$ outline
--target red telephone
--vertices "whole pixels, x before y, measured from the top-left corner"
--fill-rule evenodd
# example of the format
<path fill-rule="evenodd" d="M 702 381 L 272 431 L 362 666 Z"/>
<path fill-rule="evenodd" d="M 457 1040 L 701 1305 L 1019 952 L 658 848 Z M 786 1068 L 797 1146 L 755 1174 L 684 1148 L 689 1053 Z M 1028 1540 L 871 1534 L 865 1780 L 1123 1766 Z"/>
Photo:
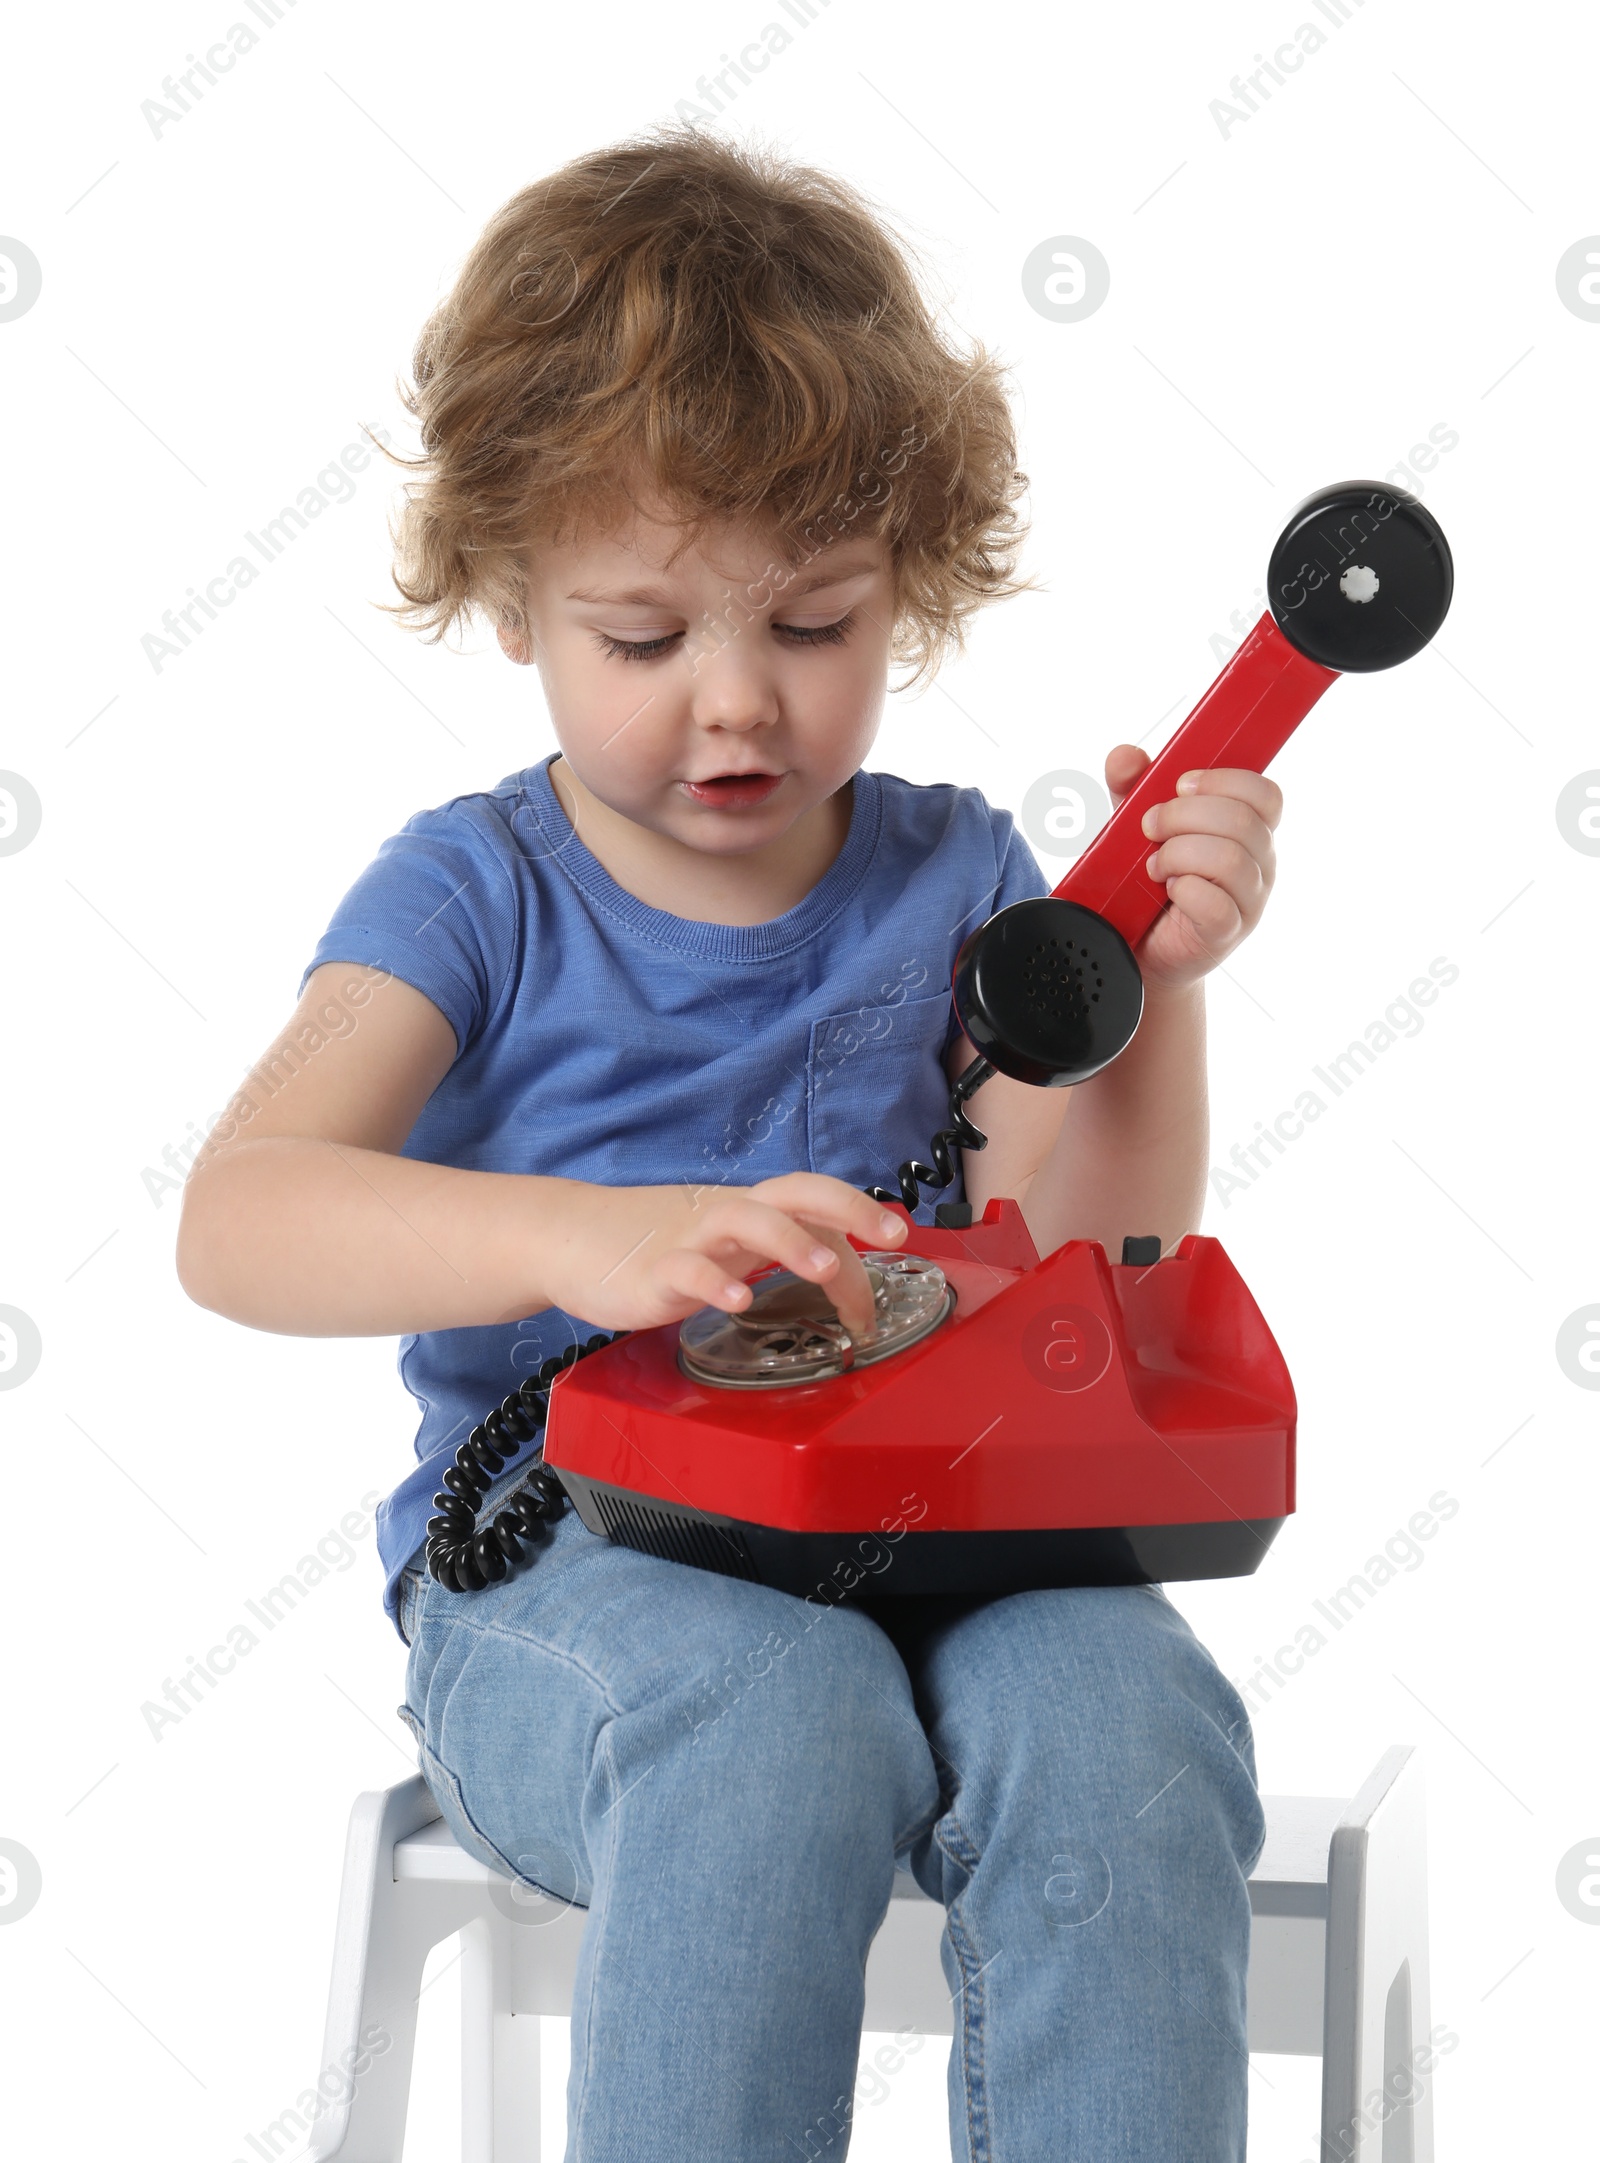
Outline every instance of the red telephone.
<path fill-rule="evenodd" d="M 857 1593 L 989 1595 L 1044 1586 L 1168 1581 L 1252 1573 L 1294 1505 L 1295 1392 L 1281 1355 L 1253 1299 L 1216 1239 L 1190 1233 L 1163 1259 L 1157 1238 L 1127 1238 L 1115 1264 L 1096 1240 L 1071 1239 L 1041 1261 L 1014 1201 L 992 1200 L 976 1225 L 966 1204 L 942 1204 L 906 1254 L 860 1247 L 875 1293 L 875 1334 L 854 1341 L 822 1289 L 774 1267 L 754 1273 L 752 1305 L 735 1316 L 709 1306 L 680 1324 L 588 1340 L 506 1400 L 459 1451 L 429 1525 L 429 1568 L 453 1590 L 476 1589 L 521 1561 L 568 1496 L 589 1530 L 642 1550 L 827 1601 Z M 952 971 L 955 1010 L 978 1055 L 951 1091 L 951 1123 L 932 1142 L 935 1165 L 902 1164 L 899 1194 L 868 1190 L 908 1214 L 955 1175 L 950 1145 L 984 1146 L 963 1107 L 996 1070 L 1040 1086 L 1067 1086 L 1096 1074 L 1128 1045 L 1142 1015 L 1143 986 L 1132 950 L 1166 902 L 1146 872 L 1142 814 L 1190 767 L 1264 768 L 1337 674 L 1384 669 L 1421 651 L 1446 617 L 1454 581 L 1451 554 L 1438 522 L 1408 492 L 1359 481 L 1319 492 L 1299 506 L 1269 559 L 1269 610 L 1052 895 L 1006 907 L 964 942 Z M 549 1414 L 541 1463 L 488 1527 L 476 1529 L 477 1498 Z"/>

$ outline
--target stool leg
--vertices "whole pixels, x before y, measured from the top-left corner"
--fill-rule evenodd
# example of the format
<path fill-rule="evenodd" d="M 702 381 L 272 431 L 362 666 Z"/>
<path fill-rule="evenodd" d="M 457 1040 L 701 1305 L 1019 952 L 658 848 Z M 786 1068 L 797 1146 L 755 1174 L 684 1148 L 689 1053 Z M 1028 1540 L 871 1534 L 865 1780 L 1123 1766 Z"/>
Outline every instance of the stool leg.
<path fill-rule="evenodd" d="M 461 1932 L 462 2100 L 462 2163 L 539 2163 L 541 2150 L 540 2017 L 532 2013 L 517 2014 L 512 2010 L 510 1921 L 492 1905 Z"/>
<path fill-rule="evenodd" d="M 393 1875 L 393 1846 L 439 1814 L 419 1775 L 386 1791 L 369 1791 L 356 1799 L 348 1832 L 321 2067 L 334 2092 L 310 2133 L 309 2163 L 401 2163 L 409 2098 L 418 1998 L 424 1966 L 433 1946 L 458 1931 L 484 1903 L 480 1887 L 396 1881 Z"/>
<path fill-rule="evenodd" d="M 1323 2163 L 1433 2163 L 1432 2062 L 1424 1810 L 1420 1768 L 1410 1747 L 1391 1749 L 1349 1807 L 1330 1844 L 1326 1964 L 1322 2146 Z"/>

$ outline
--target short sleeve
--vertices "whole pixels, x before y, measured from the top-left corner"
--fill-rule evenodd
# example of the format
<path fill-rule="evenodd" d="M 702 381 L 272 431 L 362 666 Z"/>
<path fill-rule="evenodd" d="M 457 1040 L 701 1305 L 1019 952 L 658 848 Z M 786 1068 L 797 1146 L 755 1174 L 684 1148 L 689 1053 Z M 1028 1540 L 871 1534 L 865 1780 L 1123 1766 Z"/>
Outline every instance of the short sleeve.
<path fill-rule="evenodd" d="M 991 807 L 998 873 L 996 894 L 990 913 L 998 913 L 1000 909 L 1022 900 L 1044 897 L 1052 891 L 1052 884 L 1040 867 L 1028 844 L 1017 828 L 1011 812 Z"/>
<path fill-rule="evenodd" d="M 495 814 L 479 799 L 462 799 L 416 814 L 399 833 L 390 837 L 340 901 L 301 978 L 300 991 L 315 968 L 334 960 L 387 970 L 423 993 L 443 1012 L 455 1032 L 458 1057 L 483 1028 L 509 976 L 517 926 L 514 889 L 498 842 Z"/>
<path fill-rule="evenodd" d="M 961 938 L 1013 903 L 1046 895 L 1053 889 L 1008 810 L 989 805 L 982 799 L 994 846 L 993 876 L 986 884 L 986 891 L 975 897 L 971 913 L 961 921 Z M 961 1029 L 953 1007 L 940 1054 L 943 1059 Z"/>

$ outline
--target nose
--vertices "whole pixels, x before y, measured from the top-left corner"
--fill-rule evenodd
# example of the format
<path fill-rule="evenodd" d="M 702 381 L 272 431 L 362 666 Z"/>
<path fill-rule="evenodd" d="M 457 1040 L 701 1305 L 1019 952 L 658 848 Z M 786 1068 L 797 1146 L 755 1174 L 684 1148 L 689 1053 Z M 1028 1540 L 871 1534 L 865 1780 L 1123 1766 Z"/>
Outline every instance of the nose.
<path fill-rule="evenodd" d="M 691 675 L 691 715 L 697 726 L 746 733 L 779 718 L 779 701 L 775 679 L 757 634 L 755 623 L 738 628 L 719 623 L 692 645 L 688 658 Z"/>

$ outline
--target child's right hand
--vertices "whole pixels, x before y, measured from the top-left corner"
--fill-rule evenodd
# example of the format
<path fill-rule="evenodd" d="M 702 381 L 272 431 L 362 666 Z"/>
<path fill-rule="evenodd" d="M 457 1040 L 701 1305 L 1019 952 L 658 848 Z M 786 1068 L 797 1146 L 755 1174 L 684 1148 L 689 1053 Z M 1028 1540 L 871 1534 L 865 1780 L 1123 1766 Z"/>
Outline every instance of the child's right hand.
<path fill-rule="evenodd" d="M 874 1309 L 870 1280 L 847 1234 L 871 1248 L 897 1248 L 909 1232 L 908 1219 L 833 1176 L 796 1171 L 746 1187 L 603 1186 L 573 1181 L 558 1233 L 539 1256 L 539 1280 L 551 1303 L 604 1329 L 642 1330 L 684 1318 L 707 1304 L 733 1314 L 747 1307 L 753 1295 L 740 1278 L 773 1262 L 822 1287 L 853 1337 L 871 1334 Z"/>

